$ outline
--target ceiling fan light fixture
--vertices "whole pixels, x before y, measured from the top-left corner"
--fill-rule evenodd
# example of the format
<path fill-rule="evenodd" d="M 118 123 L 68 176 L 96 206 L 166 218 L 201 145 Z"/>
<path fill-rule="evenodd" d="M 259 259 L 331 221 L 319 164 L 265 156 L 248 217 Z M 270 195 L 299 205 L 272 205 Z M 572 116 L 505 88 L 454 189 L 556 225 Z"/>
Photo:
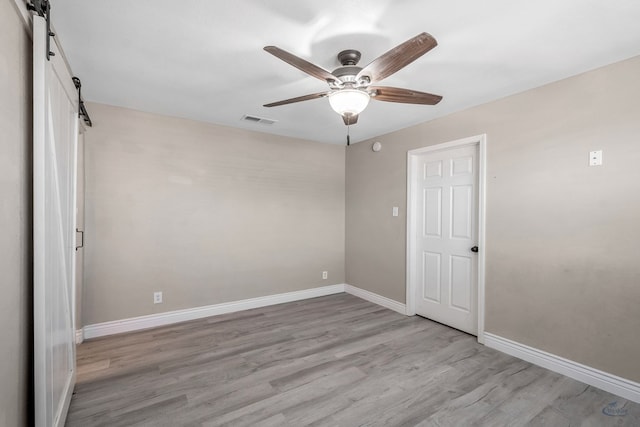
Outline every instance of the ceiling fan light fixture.
<path fill-rule="evenodd" d="M 346 115 L 359 115 L 367 106 L 371 97 L 366 91 L 355 89 L 342 89 L 332 92 L 329 96 L 329 102 L 333 110 L 342 116 Z"/>

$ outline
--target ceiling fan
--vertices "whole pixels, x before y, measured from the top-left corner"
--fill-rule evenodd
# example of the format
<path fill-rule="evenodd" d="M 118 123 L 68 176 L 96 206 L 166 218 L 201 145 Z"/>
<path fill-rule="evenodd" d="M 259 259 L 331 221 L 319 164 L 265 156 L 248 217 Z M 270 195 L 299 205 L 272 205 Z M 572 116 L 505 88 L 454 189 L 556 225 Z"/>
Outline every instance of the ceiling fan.
<path fill-rule="evenodd" d="M 352 49 L 341 51 L 337 56 L 342 66 L 330 72 L 301 58 L 275 46 L 265 46 L 264 50 L 306 73 L 328 83 L 329 87 L 328 91 L 301 96 L 267 104 L 263 107 L 272 107 L 320 98 L 327 97 L 332 108 L 342 116 L 345 125 L 357 124 L 358 116 L 367 106 L 371 98 L 382 101 L 415 104 L 434 105 L 441 101 L 442 96 L 406 89 L 383 86 L 378 86 L 376 83 L 393 74 L 437 46 L 437 42 L 434 37 L 427 33 L 423 32 L 390 50 L 377 58 L 363 68 L 356 66 L 362 56 L 360 52 Z"/>

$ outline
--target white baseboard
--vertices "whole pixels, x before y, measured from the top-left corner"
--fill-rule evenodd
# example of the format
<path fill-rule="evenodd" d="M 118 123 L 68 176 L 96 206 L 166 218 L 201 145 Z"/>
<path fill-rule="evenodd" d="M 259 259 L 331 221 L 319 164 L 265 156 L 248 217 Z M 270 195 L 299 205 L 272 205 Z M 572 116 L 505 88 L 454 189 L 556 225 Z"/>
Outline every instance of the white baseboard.
<path fill-rule="evenodd" d="M 344 287 L 344 291 L 348 293 L 392 310 L 404 315 L 406 315 L 406 305 L 404 304 L 388 298 L 374 293 L 351 285 L 345 284 Z"/>
<path fill-rule="evenodd" d="M 82 328 L 75 331 L 75 343 L 77 344 L 81 344 L 84 340 L 84 331 Z"/>
<path fill-rule="evenodd" d="M 640 404 L 640 384 L 561 357 L 490 333 L 484 333 L 485 345 L 500 351 L 582 382 Z"/>
<path fill-rule="evenodd" d="M 242 300 L 188 309 L 179 310 L 96 324 L 88 325 L 83 328 L 85 340 L 87 339 L 167 325 L 207 317 L 256 308 L 323 296 L 345 292 L 345 284 L 337 284 L 328 286 Z"/>

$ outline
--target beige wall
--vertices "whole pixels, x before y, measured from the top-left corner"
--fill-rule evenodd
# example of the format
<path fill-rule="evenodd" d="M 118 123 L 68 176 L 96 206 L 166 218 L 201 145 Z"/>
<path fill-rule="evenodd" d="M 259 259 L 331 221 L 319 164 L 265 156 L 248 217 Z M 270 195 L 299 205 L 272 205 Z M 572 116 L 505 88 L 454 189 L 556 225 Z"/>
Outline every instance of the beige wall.
<path fill-rule="evenodd" d="M 0 354 L 0 426 L 20 426 L 29 423 L 31 403 L 31 367 L 32 363 L 31 344 L 32 337 L 31 326 L 32 249 L 31 240 L 32 209 L 31 200 L 31 129 L 32 125 L 31 100 L 31 41 L 21 18 L 10 0 L 1 0 L 0 5 L 0 213 L 0 288 L 2 294 L 0 301 Z"/>
<path fill-rule="evenodd" d="M 87 131 L 85 143 L 86 175 L 86 211 L 85 284 L 82 313 L 84 325 L 173 310 L 190 308 L 335 284 L 344 282 L 344 147 L 317 143 L 145 113 L 97 104 L 89 104 L 88 109 L 95 126 Z M 151 298 L 154 291 L 164 292 L 164 304 L 153 305 Z M 322 280 L 321 271 L 329 271 L 329 280 Z"/>
<path fill-rule="evenodd" d="M 347 149 L 346 208 L 346 251 L 347 283 L 405 302 L 406 152 L 411 149 L 486 133 L 488 140 L 487 211 L 486 331 L 640 382 L 640 341 L 637 337 L 640 330 L 640 83 L 640 57 L 635 58 L 351 146 Z M 587 167 L 588 151 L 603 149 L 604 166 Z M 374 153 L 370 148 L 373 140 L 382 142 L 382 152 Z M 391 206 L 401 206 L 401 217 L 391 217 Z"/>

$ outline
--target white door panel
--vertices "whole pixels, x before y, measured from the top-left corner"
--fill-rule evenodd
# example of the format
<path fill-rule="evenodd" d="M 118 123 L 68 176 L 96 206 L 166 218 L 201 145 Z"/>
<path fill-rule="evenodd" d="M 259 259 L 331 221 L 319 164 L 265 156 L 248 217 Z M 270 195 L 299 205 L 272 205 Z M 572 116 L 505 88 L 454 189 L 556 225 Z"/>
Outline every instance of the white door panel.
<path fill-rule="evenodd" d="M 477 334 L 477 278 L 478 272 L 477 255 L 470 249 L 477 244 L 478 220 L 478 144 L 471 144 L 459 147 L 430 151 L 414 156 L 412 169 L 420 172 L 411 177 L 412 194 L 417 200 L 411 202 L 416 229 L 410 247 L 414 253 L 408 255 L 414 262 L 410 276 L 415 282 L 413 286 L 416 313 L 472 334 Z"/>
<path fill-rule="evenodd" d="M 47 28 L 45 20 L 38 16 L 33 16 L 33 71 L 34 91 L 33 95 L 34 191 L 34 378 L 35 426 L 63 426 L 75 379 L 75 351 L 72 316 L 73 287 L 75 264 L 74 250 L 76 156 L 77 126 L 77 101 L 71 76 L 55 43 L 50 48 L 55 54 L 50 61 L 46 59 Z"/>
<path fill-rule="evenodd" d="M 424 214 L 423 216 L 424 228 L 423 228 L 425 237 L 429 237 L 440 238 L 442 233 L 442 188 L 438 187 L 433 188 L 427 188 L 423 190 L 423 210 Z"/>
<path fill-rule="evenodd" d="M 439 304 L 441 300 L 441 255 L 438 253 L 423 252 L 422 269 L 423 284 L 422 289 L 422 298 L 432 301 Z"/>

